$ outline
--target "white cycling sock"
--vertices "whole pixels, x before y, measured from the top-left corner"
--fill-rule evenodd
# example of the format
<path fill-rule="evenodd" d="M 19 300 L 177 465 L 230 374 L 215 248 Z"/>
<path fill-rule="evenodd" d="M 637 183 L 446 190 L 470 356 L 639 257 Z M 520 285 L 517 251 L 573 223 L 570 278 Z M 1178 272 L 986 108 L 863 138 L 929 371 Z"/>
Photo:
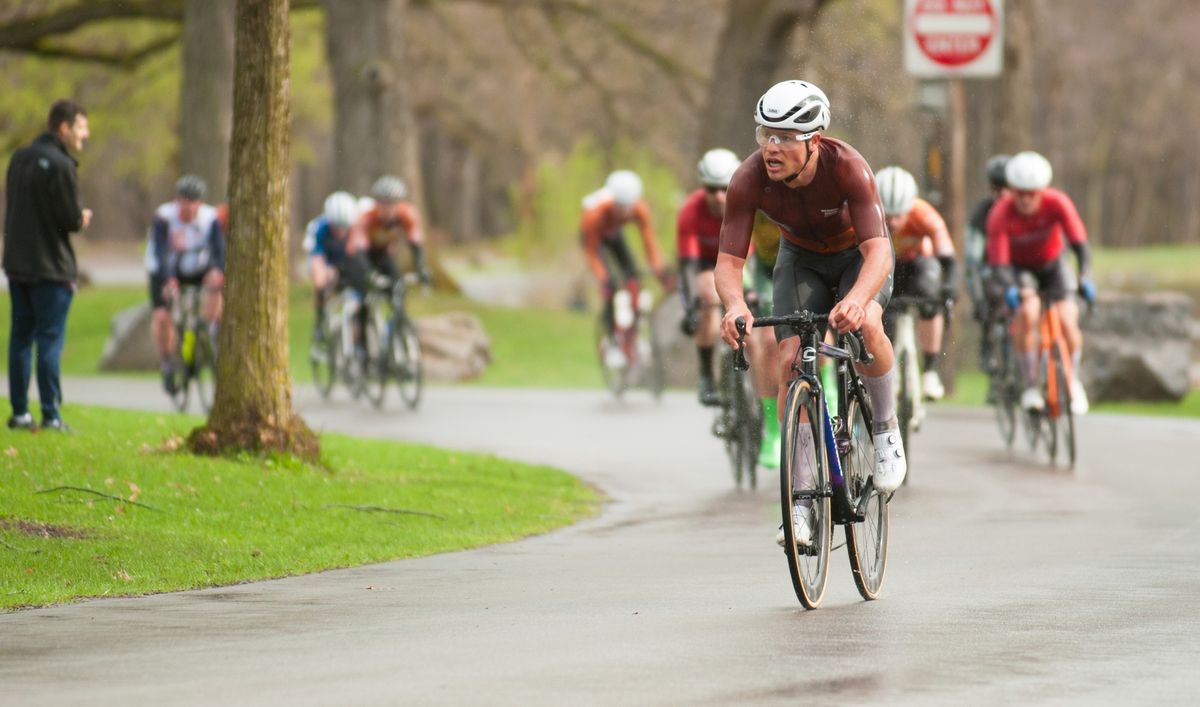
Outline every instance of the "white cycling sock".
<path fill-rule="evenodd" d="M 1080 369 L 1082 350 L 1077 350 L 1072 353 L 1072 371 L 1075 381 L 1081 380 Z"/>
<path fill-rule="evenodd" d="M 876 433 L 897 427 L 896 418 L 894 383 L 895 373 L 894 365 L 887 373 L 877 377 L 862 376 L 863 383 L 871 400 L 874 423 L 872 432 Z"/>

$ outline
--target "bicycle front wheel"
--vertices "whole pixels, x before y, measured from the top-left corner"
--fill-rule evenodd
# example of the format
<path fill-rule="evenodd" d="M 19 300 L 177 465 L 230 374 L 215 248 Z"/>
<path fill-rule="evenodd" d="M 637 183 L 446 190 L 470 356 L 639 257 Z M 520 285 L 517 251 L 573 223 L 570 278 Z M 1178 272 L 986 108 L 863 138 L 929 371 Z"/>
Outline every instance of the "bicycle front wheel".
<path fill-rule="evenodd" d="M 409 409 L 415 409 L 420 401 L 423 385 L 422 353 L 417 328 L 406 318 L 393 323 L 388 349 L 390 353 L 391 376 L 397 381 L 401 397 Z"/>
<path fill-rule="evenodd" d="M 1000 360 L 993 366 L 989 384 L 989 396 L 994 409 L 1000 434 L 1006 448 L 1011 449 L 1015 440 L 1019 395 L 1019 372 L 1016 368 L 1016 360 L 1010 348 L 1006 345 L 999 355 Z"/>
<path fill-rule="evenodd" d="M 1047 395 L 1048 448 L 1051 463 L 1057 464 L 1058 453 L 1062 452 L 1069 467 L 1073 468 L 1076 461 L 1076 451 L 1074 421 L 1071 409 L 1071 393 L 1063 362 L 1063 355 L 1060 347 L 1055 347 L 1052 354 L 1052 370 L 1055 383 L 1053 395 Z"/>
<path fill-rule="evenodd" d="M 826 591 L 832 535 L 829 474 L 826 461 L 820 392 L 808 382 L 800 380 L 792 383 L 787 394 L 784 421 L 784 451 L 780 475 L 784 541 L 784 549 L 796 596 L 806 609 L 815 609 L 820 605 Z M 793 521 L 793 506 L 798 503 L 812 504 L 809 513 L 811 540 L 809 545 L 796 545 Z M 812 430 L 814 443 L 811 449 L 798 450 L 797 433 L 803 424 Z M 806 473 L 805 468 L 812 470 L 812 478 L 798 485 L 795 476 Z M 796 492 L 798 486 L 807 488 L 803 491 Z M 797 457 L 798 453 L 808 458 Z"/>
<path fill-rule="evenodd" d="M 189 368 L 190 377 L 197 393 L 197 398 L 205 415 L 211 411 L 214 397 L 216 354 L 211 338 L 206 329 L 202 328 L 196 331 L 195 338 L 195 346 L 192 364 Z"/>
<path fill-rule="evenodd" d="M 374 407 L 381 408 L 384 403 L 389 372 L 389 356 L 386 350 L 385 327 L 381 327 L 375 316 L 369 316 L 364 331 L 365 359 L 363 363 L 361 383 L 363 392 Z"/>
<path fill-rule="evenodd" d="M 626 386 L 626 363 L 624 355 L 617 342 L 618 337 L 615 333 L 609 336 L 604 319 L 601 315 L 597 322 L 595 341 L 595 349 L 597 353 L 601 371 L 605 386 L 619 399 L 622 395 Z"/>
<path fill-rule="evenodd" d="M 331 332 L 327 330 L 322 337 L 311 344 L 309 355 L 314 384 L 322 399 L 328 400 L 338 376 L 337 363 L 339 349 L 338 344 L 340 333 Z"/>
<path fill-rule="evenodd" d="M 910 452 L 910 432 L 914 424 L 914 414 L 915 410 L 914 397 L 921 394 L 914 384 L 913 372 L 910 368 L 909 354 L 908 350 L 901 350 L 898 354 L 895 369 L 899 374 L 898 396 L 897 403 L 897 416 L 904 450 L 907 456 Z M 908 476 L 906 475 L 903 483 L 907 484 Z"/>
<path fill-rule="evenodd" d="M 872 432 L 864 414 L 862 401 L 855 395 L 847 406 L 847 431 L 850 437 L 849 449 L 842 459 L 847 488 L 847 499 L 863 520 L 845 525 L 847 548 L 854 581 L 861 596 L 868 601 L 878 597 L 882 587 L 886 570 L 889 533 L 888 495 L 878 492 L 868 481 L 873 473 L 875 462 L 875 451 Z"/>

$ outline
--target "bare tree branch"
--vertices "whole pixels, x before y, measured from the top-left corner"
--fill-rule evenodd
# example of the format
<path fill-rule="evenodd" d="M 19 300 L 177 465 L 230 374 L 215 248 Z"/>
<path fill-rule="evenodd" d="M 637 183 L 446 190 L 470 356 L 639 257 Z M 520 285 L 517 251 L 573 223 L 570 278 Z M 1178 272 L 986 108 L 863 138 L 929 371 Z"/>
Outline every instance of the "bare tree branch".
<path fill-rule="evenodd" d="M 596 21 L 631 51 L 646 58 L 663 73 L 690 87 L 703 86 L 707 79 L 702 73 L 689 66 L 681 65 L 668 55 L 655 47 L 632 28 L 603 12 L 598 5 L 582 0 L 423 0 L 426 4 L 453 2 L 466 2 L 506 9 L 529 7 L 568 12 Z"/>
<path fill-rule="evenodd" d="M 353 510 L 364 512 L 378 512 L 411 515 L 416 515 L 425 517 L 429 517 L 441 520 L 446 520 L 444 516 L 432 513 L 399 508 L 391 508 L 372 505 L 332 504 L 326 504 L 321 508 L 337 508 Z"/>
<path fill-rule="evenodd" d="M 158 511 L 159 509 L 133 500 L 83 487 L 71 486 L 60 486 L 35 492 L 35 495 L 63 491 L 73 491 L 89 493 L 102 497 L 144 508 L 154 511 Z"/>
<path fill-rule="evenodd" d="M 138 48 L 124 52 L 50 45 L 41 43 L 26 52 L 44 58 L 93 63 L 124 70 L 132 70 L 144 61 L 174 46 L 180 40 L 180 33 L 175 32 Z"/>

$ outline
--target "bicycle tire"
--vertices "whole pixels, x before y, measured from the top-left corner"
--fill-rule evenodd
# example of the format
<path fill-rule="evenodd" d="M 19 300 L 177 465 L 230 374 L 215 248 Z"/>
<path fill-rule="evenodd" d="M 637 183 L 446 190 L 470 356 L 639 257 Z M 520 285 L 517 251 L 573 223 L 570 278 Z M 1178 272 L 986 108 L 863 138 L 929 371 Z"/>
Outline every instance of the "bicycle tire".
<path fill-rule="evenodd" d="M 1051 427 L 1052 440 L 1051 444 L 1054 449 L 1050 454 L 1052 464 L 1057 464 L 1058 451 L 1064 452 L 1068 468 L 1073 468 L 1076 461 L 1076 449 L 1074 429 L 1074 418 L 1071 408 L 1071 393 L 1063 363 L 1064 359 L 1061 344 L 1054 347 L 1051 355 L 1054 361 L 1054 368 L 1056 404 L 1048 407 L 1047 414 Z"/>
<path fill-rule="evenodd" d="M 373 315 L 367 317 L 363 334 L 366 356 L 360 371 L 360 383 L 362 392 L 370 403 L 377 409 L 382 408 L 386 397 L 386 387 L 389 371 L 387 345 L 384 339 L 387 334 L 382 331 L 378 319 Z"/>
<path fill-rule="evenodd" d="M 757 389 L 751 376 L 747 374 L 738 374 L 741 397 L 744 413 L 743 427 L 746 451 L 744 460 L 749 488 L 753 490 L 757 487 L 757 475 L 758 459 L 763 440 L 763 416 L 757 393 Z"/>
<path fill-rule="evenodd" d="M 1010 346 L 1006 343 L 1000 353 L 1000 360 L 994 367 L 990 379 L 990 386 L 993 406 L 999 431 L 1006 448 L 1011 449 L 1016 439 L 1017 415 L 1019 406 L 1018 387 L 1019 372 L 1016 368 L 1016 361 Z"/>
<path fill-rule="evenodd" d="M 337 361 L 339 348 L 337 344 L 340 333 L 336 335 L 323 326 L 322 336 L 314 341 L 310 346 L 309 356 L 314 385 L 323 400 L 329 399 L 338 376 Z"/>
<path fill-rule="evenodd" d="M 423 389 L 423 369 L 422 354 L 418 331 L 411 321 L 406 318 L 402 318 L 394 322 L 391 328 L 391 336 L 387 346 L 390 377 L 396 381 L 401 398 L 409 409 L 416 409 L 420 401 Z"/>
<path fill-rule="evenodd" d="M 854 395 L 847 406 L 846 430 L 850 436 L 850 445 L 841 459 L 846 482 L 847 498 L 852 508 L 863 510 L 864 520 L 845 524 L 846 544 L 855 585 L 864 600 L 874 600 L 879 596 L 886 575 L 889 533 L 888 496 L 876 490 L 868 483 L 874 471 L 875 453 L 872 434 L 863 411 L 861 399 Z M 869 494 L 864 502 L 863 493 Z"/>
<path fill-rule="evenodd" d="M 195 331 L 195 341 L 192 365 L 188 368 L 192 384 L 195 388 L 202 411 L 207 414 L 211 411 L 214 399 L 216 374 L 215 370 L 216 358 L 216 353 L 206 326 L 202 325 Z"/>
<path fill-rule="evenodd" d="M 176 352 L 171 355 L 171 377 L 174 393 L 168 392 L 168 396 L 171 400 L 173 406 L 178 412 L 183 413 L 187 411 L 189 400 L 189 379 L 187 367 L 177 346 Z M 177 341 L 182 341 L 182 336 L 178 336 Z"/>
<path fill-rule="evenodd" d="M 614 367 L 609 365 L 606 357 L 608 332 L 602 315 L 597 321 L 596 332 L 594 341 L 603 380 L 606 388 L 617 398 L 621 398 L 626 386 L 626 373 L 627 367 Z"/>
<path fill-rule="evenodd" d="M 832 536 L 831 510 L 829 492 L 830 485 L 823 428 L 823 407 L 819 399 L 820 392 L 813 389 L 809 381 L 797 380 L 790 385 L 785 405 L 784 430 L 784 448 L 780 477 L 781 508 L 783 517 L 784 549 L 795 594 L 805 609 L 816 609 L 822 601 L 827 588 Z M 801 548 L 795 544 L 793 524 L 793 504 L 796 500 L 793 491 L 793 476 L 796 469 L 796 431 L 801 424 L 809 424 L 813 432 L 814 448 L 815 489 L 820 492 L 811 502 L 811 545 Z M 808 422 L 801 421 L 801 411 L 807 412 Z"/>
<path fill-rule="evenodd" d="M 733 351 L 727 351 L 722 355 L 721 375 L 719 380 L 721 403 L 715 424 L 723 443 L 730 466 L 736 488 L 742 488 L 745 467 L 743 463 L 744 453 L 740 431 L 741 422 L 740 415 L 740 406 L 737 387 L 737 375 L 733 368 Z"/>

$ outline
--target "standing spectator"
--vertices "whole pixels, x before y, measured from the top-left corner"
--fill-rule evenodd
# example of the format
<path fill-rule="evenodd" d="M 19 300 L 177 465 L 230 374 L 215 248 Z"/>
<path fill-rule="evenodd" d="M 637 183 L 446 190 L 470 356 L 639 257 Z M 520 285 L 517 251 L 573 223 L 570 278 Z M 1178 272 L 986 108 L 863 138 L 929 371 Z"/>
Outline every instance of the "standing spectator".
<path fill-rule="evenodd" d="M 11 323 L 8 359 L 10 400 L 13 414 L 7 422 L 10 429 L 33 429 L 35 425 L 27 406 L 34 343 L 38 351 L 36 372 L 42 411 L 42 427 L 68 431 L 60 416 L 59 405 L 61 401 L 60 357 L 65 337 L 66 320 L 76 284 L 77 268 L 70 235 L 89 227 L 93 212 L 78 205 L 76 162 L 69 152 L 79 153 L 90 135 L 86 110 L 71 100 L 58 100 L 50 109 L 46 132 L 13 155 L 7 171 L 5 240 L 2 266 L 10 283 Z"/>

